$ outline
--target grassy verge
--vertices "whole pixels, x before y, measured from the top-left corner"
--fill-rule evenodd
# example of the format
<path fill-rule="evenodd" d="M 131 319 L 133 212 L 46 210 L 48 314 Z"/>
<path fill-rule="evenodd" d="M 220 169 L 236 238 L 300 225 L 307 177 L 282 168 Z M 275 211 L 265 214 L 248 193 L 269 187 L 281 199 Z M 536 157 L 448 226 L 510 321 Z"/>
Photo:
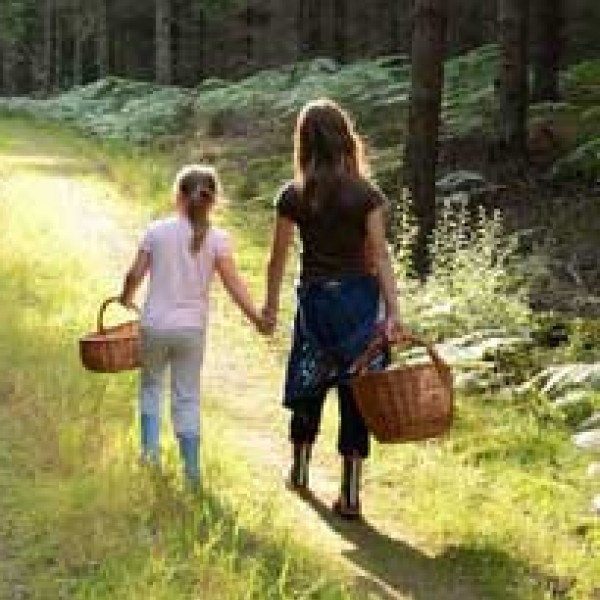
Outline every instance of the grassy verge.
<path fill-rule="evenodd" d="M 385 521 L 391 530 L 411 531 L 436 558 L 423 572 L 467 573 L 478 582 L 488 597 L 522 599 L 558 595 L 574 599 L 586 599 L 598 585 L 600 573 L 596 558 L 599 548 L 598 522 L 587 513 L 592 484 L 585 476 L 587 458 L 579 454 L 570 441 L 571 432 L 562 415 L 543 398 L 532 395 L 517 398 L 509 393 L 460 397 L 456 430 L 447 442 L 395 448 L 376 446 L 365 486 L 373 516 Z M 234 197 L 222 216 L 228 227 L 233 229 L 243 270 L 255 289 L 260 290 L 271 216 L 264 192 L 242 199 Z M 472 311 L 473 303 L 488 305 L 494 313 L 494 289 L 485 290 L 473 284 L 472 272 L 489 248 L 483 244 L 463 259 L 469 262 L 460 272 L 445 274 L 455 288 L 461 280 L 472 297 L 469 302 L 458 293 L 456 315 L 467 324 L 485 318 L 482 310 Z M 421 560 L 403 552 L 403 546 L 373 536 L 375 549 L 358 552 L 356 562 L 385 578 L 386 569 L 379 553 L 382 547 L 403 557 L 409 565 L 421 564 Z M 231 190 L 243 189 L 245 180 L 229 157 L 226 146 L 221 149 L 221 169 Z M 415 291 L 416 298 L 409 298 L 411 325 L 419 330 L 419 306 L 426 305 L 427 299 L 417 295 L 433 293 L 428 289 Z M 332 448 L 336 433 L 335 408 L 329 406 L 322 432 Z M 242 347 L 252 342 L 242 329 L 231 327 L 226 333 Z M 508 296 L 495 303 L 497 311 L 509 311 L 520 305 Z M 288 338 L 284 331 L 270 351 L 281 358 Z M 464 230 L 448 231 L 440 242 L 455 245 Z M 271 192 L 276 189 L 278 170 L 270 175 L 266 172 L 262 184 L 271 179 Z M 331 453 L 322 460 L 332 469 L 335 459 Z M 526 311 L 516 320 L 523 326 Z M 446 289 L 442 284 L 437 291 L 438 296 Z M 289 293 L 287 312 L 289 316 L 291 297 Z"/>
<path fill-rule="evenodd" d="M 134 408 L 123 400 L 134 396 L 132 379 L 82 377 L 72 347 L 73 338 L 90 324 L 89 306 L 115 285 L 119 269 L 89 273 L 94 248 L 76 241 L 79 228 L 73 227 L 73 247 L 40 234 L 52 219 L 65 223 L 56 208 L 33 221 L 30 203 L 17 203 L 22 215 L 1 205 L 15 238 L 2 247 L 2 303 L 10 311 L 2 325 L 2 361 L 15 366 L 1 381 L 7 400 L 3 421 L 11 424 L 11 459 L 5 480 L 11 482 L 12 493 L 3 500 L 15 515 L 8 534 L 22 542 L 18 568 L 35 573 L 34 590 L 56 589 L 57 582 L 83 597 L 172 597 L 257 598 L 300 597 L 310 589 L 310 597 L 350 597 L 340 584 L 330 582 L 328 560 L 299 567 L 307 552 L 288 536 L 285 524 L 292 509 L 271 485 L 263 461 L 246 471 L 241 432 L 250 427 L 217 396 L 207 406 L 215 428 L 206 432 L 208 498 L 201 511 L 179 490 L 172 447 L 165 479 L 138 471 L 135 457 Z M 484 598 L 519 600 L 554 598 L 590 600 L 600 582 L 600 539 L 598 523 L 586 514 L 590 485 L 584 479 L 585 458 L 576 454 L 561 416 L 541 398 L 491 394 L 459 398 L 458 420 L 451 437 L 443 442 L 399 447 L 375 447 L 365 486 L 369 525 L 355 530 L 328 519 L 321 505 L 313 508 L 353 548 L 343 552 L 351 562 L 405 596 L 426 599 L 454 597 L 427 586 L 427 579 L 475 580 Z M 125 194 L 127 215 L 145 219 L 164 210 L 174 163 L 196 157 L 193 150 L 178 149 L 176 158 L 145 153 L 125 147 L 97 145 L 52 128 L 50 134 L 97 166 L 90 177 L 109 177 Z M 242 267 L 255 289 L 260 290 L 270 215 L 260 194 L 241 203 L 232 192 L 232 201 L 217 217 L 233 231 Z M 263 436 L 271 413 L 264 406 L 267 392 L 273 394 L 287 335 L 283 332 L 270 351 L 253 347 L 252 362 L 267 381 L 267 390 L 246 396 L 257 417 L 256 431 Z M 240 368 L 239 358 L 253 342 L 250 333 L 226 312 L 214 333 L 226 337 L 231 356 L 221 357 L 226 367 Z M 239 148 L 229 152 L 225 144 L 211 149 L 229 190 L 239 190 L 246 179 L 239 173 Z M 335 421 L 332 407 L 328 407 L 318 461 L 329 471 L 334 468 L 333 444 Z M 12 121 L 12 137 L 30 137 L 31 126 Z M 283 438 L 283 425 L 275 423 L 276 432 Z"/>
<path fill-rule="evenodd" d="M 0 597 L 15 597 L 22 592 L 30 598 L 224 598 L 351 598 L 343 583 L 291 539 L 286 529 L 280 500 L 248 498 L 234 488 L 239 476 L 234 452 L 218 447 L 217 433 L 209 434 L 205 446 L 219 448 L 205 456 L 207 488 L 201 501 L 182 490 L 173 447 L 169 444 L 165 469 L 160 475 L 138 467 L 135 425 L 135 381 L 133 376 L 92 376 L 82 371 L 77 359 L 76 338 L 93 323 L 93 307 L 102 296 L 115 287 L 124 262 L 129 258 L 120 224 L 133 222 L 152 205 L 154 162 L 141 163 L 138 155 L 125 158 L 118 148 L 110 153 L 54 127 L 32 126 L 20 121 L 2 121 L 0 216 L 6 225 L 0 253 L 0 302 L 3 307 L 0 350 L 2 403 L 0 407 L 0 482 L 0 508 L 6 517 L 0 526 L 5 576 L 0 584 Z M 128 202 L 124 202 L 106 180 L 131 170 L 133 163 L 144 176 L 128 179 Z"/>

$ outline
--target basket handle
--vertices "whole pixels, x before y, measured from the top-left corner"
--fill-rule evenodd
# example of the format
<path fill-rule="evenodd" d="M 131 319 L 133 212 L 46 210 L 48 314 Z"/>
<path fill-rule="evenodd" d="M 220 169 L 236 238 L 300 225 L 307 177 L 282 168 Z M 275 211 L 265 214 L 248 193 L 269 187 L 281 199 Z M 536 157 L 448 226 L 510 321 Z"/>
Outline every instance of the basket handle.
<path fill-rule="evenodd" d="M 371 362 L 383 348 L 408 342 L 412 345 L 417 345 L 424 346 L 442 381 L 446 387 L 451 388 L 451 370 L 447 363 L 443 360 L 433 345 L 416 336 L 409 334 L 404 335 L 400 340 L 389 341 L 383 334 L 378 334 L 370 343 L 366 350 L 357 358 L 350 369 L 350 371 L 356 374 L 364 374 Z"/>
<path fill-rule="evenodd" d="M 116 303 L 120 303 L 120 297 L 116 296 L 113 296 L 106 299 L 101 305 L 98 313 L 97 322 L 97 331 L 102 334 L 105 332 L 104 323 L 104 314 L 109 305 Z M 139 314 L 141 310 L 135 305 L 131 305 L 127 307 Z"/>

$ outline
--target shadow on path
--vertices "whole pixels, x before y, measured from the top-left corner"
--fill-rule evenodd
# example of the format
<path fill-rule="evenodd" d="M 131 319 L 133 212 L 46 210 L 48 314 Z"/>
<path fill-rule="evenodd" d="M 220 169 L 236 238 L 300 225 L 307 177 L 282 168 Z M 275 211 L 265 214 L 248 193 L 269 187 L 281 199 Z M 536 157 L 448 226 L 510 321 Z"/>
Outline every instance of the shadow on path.
<path fill-rule="evenodd" d="M 401 538 L 395 538 L 378 530 L 367 521 L 347 521 L 334 514 L 329 506 L 313 494 L 303 499 L 332 530 L 354 547 L 343 551 L 342 555 L 354 564 L 363 575 L 358 577 L 360 584 L 370 588 L 386 599 L 409 598 L 413 600 L 470 600 L 490 597 L 478 589 L 477 583 L 464 569 L 466 564 L 473 564 L 473 572 L 477 572 L 476 564 L 489 561 L 509 575 L 522 570 L 522 566 L 512 558 L 492 548 L 448 547 L 440 555 L 430 556 Z M 502 595 L 503 600 L 516 600 L 507 583 Z"/>

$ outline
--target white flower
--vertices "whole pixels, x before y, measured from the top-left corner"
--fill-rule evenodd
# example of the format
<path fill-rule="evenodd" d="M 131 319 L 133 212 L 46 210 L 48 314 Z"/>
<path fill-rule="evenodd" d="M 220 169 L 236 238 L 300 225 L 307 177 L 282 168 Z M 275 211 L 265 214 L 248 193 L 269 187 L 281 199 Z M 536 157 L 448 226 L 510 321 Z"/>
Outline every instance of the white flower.
<path fill-rule="evenodd" d="M 593 430 L 587 431 L 577 434 L 573 436 L 573 440 L 576 446 L 581 449 L 600 452 L 600 429 L 595 429 Z"/>
<path fill-rule="evenodd" d="M 600 462 L 593 462 L 588 466 L 587 473 L 589 477 L 600 477 Z"/>

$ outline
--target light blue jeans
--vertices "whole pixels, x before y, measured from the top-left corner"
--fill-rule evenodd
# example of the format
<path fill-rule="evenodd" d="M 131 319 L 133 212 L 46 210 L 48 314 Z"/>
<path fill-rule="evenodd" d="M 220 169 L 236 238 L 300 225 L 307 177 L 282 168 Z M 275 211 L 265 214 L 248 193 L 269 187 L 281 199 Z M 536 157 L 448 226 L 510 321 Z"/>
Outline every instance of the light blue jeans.
<path fill-rule="evenodd" d="M 139 397 L 141 415 L 154 418 L 159 423 L 162 409 L 164 379 L 167 368 L 170 367 L 171 385 L 171 415 L 174 431 L 178 437 L 184 436 L 199 437 L 200 425 L 200 372 L 202 364 L 205 342 L 205 332 L 203 328 L 158 329 L 143 327 L 141 331 L 141 352 L 142 360 Z"/>

